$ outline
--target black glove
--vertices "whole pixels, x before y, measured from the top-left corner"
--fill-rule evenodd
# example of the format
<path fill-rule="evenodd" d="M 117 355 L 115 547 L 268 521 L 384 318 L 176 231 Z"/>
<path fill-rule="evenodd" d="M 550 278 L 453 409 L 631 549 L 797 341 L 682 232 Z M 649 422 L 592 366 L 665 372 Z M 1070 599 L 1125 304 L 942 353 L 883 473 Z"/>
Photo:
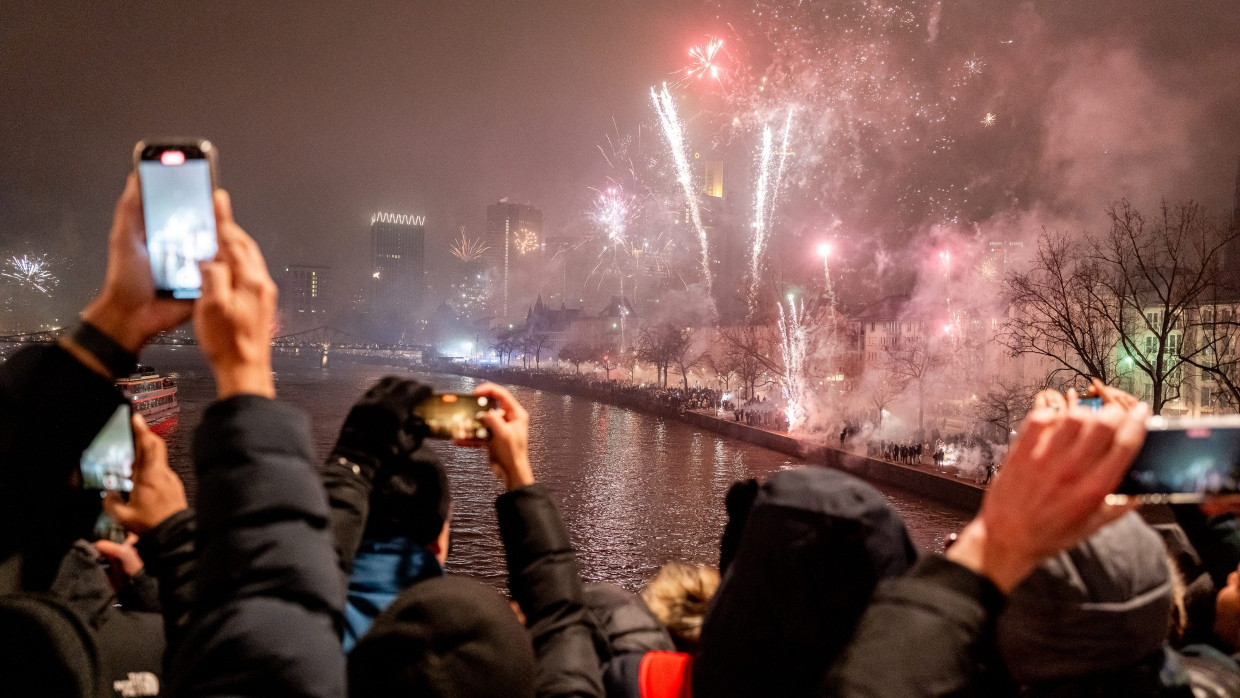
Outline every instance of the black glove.
<path fill-rule="evenodd" d="M 720 561 L 719 571 L 721 576 L 726 573 L 739 548 L 743 531 L 760 487 L 755 478 L 733 482 L 725 496 L 725 505 L 728 515 L 721 540 Z"/>
<path fill-rule="evenodd" d="M 332 453 L 333 458 L 343 457 L 362 468 L 364 477 L 371 479 L 384 462 L 395 457 L 406 458 L 420 447 L 426 431 L 422 420 L 414 415 L 414 408 L 433 393 L 429 387 L 410 379 L 388 376 L 373 385 L 352 408 L 346 418 Z"/>

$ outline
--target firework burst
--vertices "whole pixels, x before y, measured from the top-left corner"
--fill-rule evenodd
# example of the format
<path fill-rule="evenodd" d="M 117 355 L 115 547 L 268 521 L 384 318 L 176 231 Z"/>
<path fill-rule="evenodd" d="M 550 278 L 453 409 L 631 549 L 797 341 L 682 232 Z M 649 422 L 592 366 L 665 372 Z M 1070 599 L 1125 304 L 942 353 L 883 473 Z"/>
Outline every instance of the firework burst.
<path fill-rule="evenodd" d="M 522 255 L 535 251 L 539 246 L 538 234 L 532 230 L 518 230 L 514 236 L 514 246 Z"/>
<path fill-rule="evenodd" d="M 482 258 L 484 253 L 491 248 L 480 239 L 472 239 L 468 237 L 462 227 L 460 237 L 452 244 L 450 248 L 452 255 L 461 261 L 468 263 L 477 261 Z"/>
<path fill-rule="evenodd" d="M 721 69 L 719 64 L 720 50 L 723 46 L 723 40 L 712 36 L 706 43 L 692 47 L 689 51 L 691 62 L 684 70 L 685 75 L 692 79 L 700 79 L 707 77 L 721 83 Z"/>
<path fill-rule="evenodd" d="M 748 296 L 750 314 L 755 310 L 762 262 L 770 232 L 771 224 L 780 193 L 787 162 L 793 114 L 793 110 L 789 109 L 784 126 L 777 166 L 773 151 L 773 133 L 769 124 L 764 127 L 762 145 L 759 161 L 757 181 L 755 189 L 755 210 L 753 228 L 753 244 L 751 256 L 750 285 Z"/>
<path fill-rule="evenodd" d="M 608 241 L 613 245 L 622 246 L 627 245 L 626 233 L 636 205 L 635 197 L 626 194 L 623 189 L 617 186 L 612 186 L 600 192 L 594 208 L 591 214 L 591 219 L 606 235 Z"/>
<path fill-rule="evenodd" d="M 808 355 L 809 334 L 804 322 L 805 309 L 803 304 L 790 294 L 788 298 L 786 311 L 783 303 L 779 304 L 779 320 L 778 324 L 783 373 L 781 377 L 781 389 L 786 402 L 785 414 L 788 420 L 790 433 L 801 430 L 809 420 L 809 410 L 805 402 L 808 388 L 806 374 Z"/>
<path fill-rule="evenodd" d="M 33 257 L 24 255 L 10 257 L 4 264 L 3 271 L 0 271 L 0 276 L 14 282 L 20 287 L 36 291 L 41 294 L 50 296 L 52 289 L 58 285 L 59 281 L 47 268 L 46 256 Z"/>

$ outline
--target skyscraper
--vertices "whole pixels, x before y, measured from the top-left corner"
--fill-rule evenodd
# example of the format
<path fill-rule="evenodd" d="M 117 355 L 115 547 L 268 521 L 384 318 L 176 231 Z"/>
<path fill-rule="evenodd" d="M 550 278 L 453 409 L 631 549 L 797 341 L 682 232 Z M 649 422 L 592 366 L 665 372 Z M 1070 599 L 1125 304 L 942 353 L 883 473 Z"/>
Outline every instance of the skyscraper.
<path fill-rule="evenodd" d="M 375 213 L 371 222 L 372 282 L 371 309 L 382 319 L 396 321 L 407 321 L 420 312 L 425 293 L 424 265 L 425 227 L 425 216 L 384 213 Z"/>
<path fill-rule="evenodd" d="M 500 287 L 497 297 L 498 305 L 498 318 L 501 322 L 509 320 L 510 300 L 510 289 L 513 272 L 526 255 L 533 255 L 541 251 L 542 233 L 542 212 L 529 205 L 511 203 L 504 199 L 487 207 L 487 225 L 485 242 L 489 247 L 490 262 L 495 266 Z"/>
<path fill-rule="evenodd" d="M 281 290 L 281 301 L 288 311 L 299 316 L 325 314 L 328 309 L 331 268 L 327 267 L 304 265 L 291 265 L 286 267 Z"/>

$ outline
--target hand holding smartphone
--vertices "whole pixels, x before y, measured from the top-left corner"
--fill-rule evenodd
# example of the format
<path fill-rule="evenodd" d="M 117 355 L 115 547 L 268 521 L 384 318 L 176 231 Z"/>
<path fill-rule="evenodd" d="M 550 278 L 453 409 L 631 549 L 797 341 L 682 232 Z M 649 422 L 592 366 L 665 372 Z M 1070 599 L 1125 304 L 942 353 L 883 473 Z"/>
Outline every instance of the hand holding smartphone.
<path fill-rule="evenodd" d="M 164 141 L 139 142 L 134 151 L 135 168 L 139 178 L 148 252 L 157 296 L 191 300 L 200 296 L 202 282 L 198 262 L 214 259 L 218 246 L 212 191 L 216 188 L 216 157 L 214 147 L 206 140 L 173 139 Z"/>

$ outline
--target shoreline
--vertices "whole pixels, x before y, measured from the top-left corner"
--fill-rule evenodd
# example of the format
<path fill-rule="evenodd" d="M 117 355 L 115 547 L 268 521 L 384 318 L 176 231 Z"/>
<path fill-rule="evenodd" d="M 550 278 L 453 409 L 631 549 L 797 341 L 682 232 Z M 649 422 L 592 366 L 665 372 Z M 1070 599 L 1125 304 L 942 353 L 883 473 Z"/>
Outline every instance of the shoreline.
<path fill-rule="evenodd" d="M 598 389 L 552 375 L 522 375 L 456 365 L 427 367 L 431 371 L 487 380 L 579 397 L 652 415 L 677 420 L 699 428 L 798 458 L 810 463 L 843 471 L 865 480 L 890 485 L 968 513 L 976 513 L 986 488 L 957 478 L 922 468 L 885 461 L 778 432 L 751 426 L 707 413 L 678 409 L 626 394 Z"/>

